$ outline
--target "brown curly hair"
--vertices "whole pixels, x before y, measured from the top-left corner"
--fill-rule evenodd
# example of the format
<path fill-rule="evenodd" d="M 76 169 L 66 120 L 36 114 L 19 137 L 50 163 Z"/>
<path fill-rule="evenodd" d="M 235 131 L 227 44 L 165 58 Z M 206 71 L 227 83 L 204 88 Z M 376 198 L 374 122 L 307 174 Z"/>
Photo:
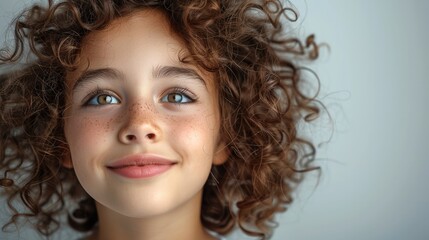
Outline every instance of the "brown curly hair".
<path fill-rule="evenodd" d="M 273 218 L 276 213 L 283 212 L 292 201 L 292 191 L 302 179 L 303 173 L 319 168 L 312 165 L 315 155 L 315 148 L 311 141 L 301 138 L 298 134 L 298 122 L 316 120 L 320 110 L 320 105 L 315 96 L 308 96 L 302 86 L 304 68 L 296 64 L 301 60 L 318 58 L 318 47 L 312 34 L 303 44 L 298 38 L 284 34 L 285 20 L 296 21 L 297 15 L 294 9 L 278 0 L 241 1 L 229 0 L 113 0 L 109 1 L 89 0 L 69 0 L 57 1 L 49 0 L 48 6 L 35 5 L 23 12 L 15 22 L 15 46 L 0 51 L 0 64 L 4 65 L 18 62 L 24 57 L 28 47 L 32 59 L 19 71 L 2 76 L 0 80 L 0 173 L 0 184 L 8 198 L 8 205 L 14 214 L 4 228 L 24 217 L 34 219 L 39 232 L 48 236 L 60 227 L 59 217 L 69 205 L 68 201 L 75 202 L 86 194 L 74 184 L 77 180 L 73 172 L 62 166 L 61 161 L 68 150 L 63 131 L 63 113 L 65 106 L 65 75 L 67 71 L 73 70 L 78 63 L 82 40 L 91 31 L 103 29 L 115 19 L 141 9 L 149 8 L 161 10 L 167 17 L 173 29 L 183 40 L 188 48 L 190 55 L 180 60 L 193 63 L 207 71 L 214 73 L 217 84 L 221 117 L 220 135 L 229 148 L 229 158 L 224 165 L 213 166 L 211 175 L 204 188 L 201 219 L 205 228 L 223 235 L 228 233 L 237 226 L 247 234 L 265 239 L 269 238 L 276 224 Z M 69 214 L 69 223 L 75 230 L 90 232 L 98 221 L 93 199 L 87 197 L 78 203 L 78 209 Z M 20 199 L 29 210 L 25 212 L 18 211 L 13 203 Z"/>

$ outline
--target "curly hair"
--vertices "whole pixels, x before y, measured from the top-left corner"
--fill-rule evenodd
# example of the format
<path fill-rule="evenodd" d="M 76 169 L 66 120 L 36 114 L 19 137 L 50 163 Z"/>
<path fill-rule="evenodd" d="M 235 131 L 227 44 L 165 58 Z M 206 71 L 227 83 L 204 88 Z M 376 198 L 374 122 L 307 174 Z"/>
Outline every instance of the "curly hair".
<path fill-rule="evenodd" d="M 115 19 L 145 8 L 157 9 L 164 13 L 176 34 L 185 42 L 190 54 L 180 60 L 192 63 L 214 74 L 218 90 L 221 119 L 220 135 L 228 147 L 229 159 L 222 165 L 213 167 L 209 178 L 204 187 L 201 220 L 205 228 L 223 235 L 229 233 L 237 226 L 248 235 L 269 239 L 276 224 L 274 217 L 276 213 L 285 211 L 293 201 L 292 192 L 303 179 L 303 173 L 320 168 L 312 164 L 316 151 L 313 143 L 299 136 L 298 122 L 316 120 L 320 110 L 316 95 L 308 96 L 302 86 L 304 68 L 297 64 L 301 60 L 318 58 L 318 46 L 314 41 L 314 35 L 310 35 L 304 43 L 296 37 L 284 33 L 285 23 L 297 20 L 296 10 L 278 0 L 240 1 L 210 0 L 113 0 L 109 1 L 89 0 L 69 0 L 57 1 L 49 0 L 47 6 L 35 5 L 23 12 L 15 22 L 15 45 L 10 48 L 3 48 L 0 53 L 0 65 L 15 63 L 24 57 L 27 47 L 33 58 L 19 71 L 2 76 L 0 80 L 0 174 L 0 183 L 8 197 L 8 205 L 14 214 L 4 228 L 24 217 L 34 219 L 38 231 L 47 236 L 59 229 L 59 215 L 64 212 L 69 200 L 82 199 L 83 191 L 73 184 L 77 181 L 73 171 L 62 166 L 61 161 L 68 150 L 63 130 L 63 112 L 65 108 L 65 72 L 75 69 L 79 61 L 82 39 L 92 31 L 103 29 Z M 93 199 L 87 197 L 79 203 L 79 208 L 69 215 L 69 223 L 74 229 L 84 232 L 92 230 L 98 221 Z M 13 203 L 20 199 L 27 208 L 27 212 L 18 211 Z"/>

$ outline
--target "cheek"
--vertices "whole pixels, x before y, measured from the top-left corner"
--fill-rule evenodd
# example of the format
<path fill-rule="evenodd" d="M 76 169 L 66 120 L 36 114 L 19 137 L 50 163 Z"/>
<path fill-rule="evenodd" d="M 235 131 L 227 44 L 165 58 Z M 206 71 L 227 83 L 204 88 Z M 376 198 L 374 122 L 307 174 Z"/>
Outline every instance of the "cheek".
<path fill-rule="evenodd" d="M 112 130 L 113 120 L 109 119 L 104 120 L 102 119 L 97 119 L 82 117 L 84 118 L 70 118 L 65 123 L 65 132 L 70 151 L 73 167 L 79 181 L 86 190 L 94 181 L 94 176 L 101 176 L 102 171 L 97 164 L 96 160 L 100 152 L 106 151 L 107 146 L 106 141 L 108 141 L 108 135 Z"/>
<path fill-rule="evenodd" d="M 170 142 L 175 145 L 176 151 L 182 149 L 187 151 L 187 156 L 188 154 L 199 155 L 201 158 L 203 154 L 207 156 L 212 156 L 214 149 L 218 133 L 218 122 L 216 121 L 216 117 L 212 114 L 203 113 L 199 114 L 192 115 L 178 119 L 169 125 L 173 127 L 171 127 Z"/>
<path fill-rule="evenodd" d="M 89 152 L 90 149 L 95 148 L 107 139 L 106 136 L 112 130 L 111 126 L 113 121 L 110 119 L 105 120 L 101 119 L 83 118 L 72 118 L 65 122 L 65 132 L 67 141 L 69 145 L 72 156 L 80 152 L 82 153 Z"/>

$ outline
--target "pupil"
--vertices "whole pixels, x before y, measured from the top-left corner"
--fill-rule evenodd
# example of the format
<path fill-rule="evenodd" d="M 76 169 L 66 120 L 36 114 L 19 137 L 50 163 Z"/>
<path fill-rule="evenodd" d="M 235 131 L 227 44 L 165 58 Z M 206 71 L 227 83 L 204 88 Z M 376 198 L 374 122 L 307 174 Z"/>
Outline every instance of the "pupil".
<path fill-rule="evenodd" d="M 182 100 L 182 96 L 178 94 L 170 94 L 168 98 L 169 102 L 180 102 Z"/>
<path fill-rule="evenodd" d="M 98 101 L 99 99 L 99 103 L 102 104 L 110 103 L 112 99 L 112 97 L 107 95 L 100 95 Z"/>

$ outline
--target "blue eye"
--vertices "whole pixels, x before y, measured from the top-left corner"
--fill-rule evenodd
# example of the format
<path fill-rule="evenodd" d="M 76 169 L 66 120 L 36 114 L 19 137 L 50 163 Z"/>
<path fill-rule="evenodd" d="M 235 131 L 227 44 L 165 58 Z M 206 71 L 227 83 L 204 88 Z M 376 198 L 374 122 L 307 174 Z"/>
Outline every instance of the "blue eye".
<path fill-rule="evenodd" d="M 103 105 L 114 104 L 118 104 L 120 103 L 119 99 L 111 95 L 107 94 L 100 94 L 95 96 L 90 99 L 89 100 L 86 104 L 89 105 Z"/>
<path fill-rule="evenodd" d="M 169 93 L 164 96 L 161 98 L 161 102 L 174 103 L 189 103 L 194 102 L 194 99 L 191 98 L 186 95 L 186 94 L 178 92 L 172 92 L 174 93 Z"/>

